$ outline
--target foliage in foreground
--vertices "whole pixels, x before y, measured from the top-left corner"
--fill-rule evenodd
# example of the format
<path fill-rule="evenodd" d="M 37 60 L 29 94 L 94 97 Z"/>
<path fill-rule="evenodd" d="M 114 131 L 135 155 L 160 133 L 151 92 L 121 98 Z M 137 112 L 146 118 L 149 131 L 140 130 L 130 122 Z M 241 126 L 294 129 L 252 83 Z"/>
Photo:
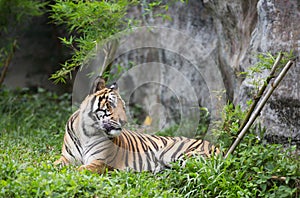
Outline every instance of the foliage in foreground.
<path fill-rule="evenodd" d="M 208 159 L 198 158 L 189 159 L 184 169 L 176 163 L 173 169 L 164 171 L 155 175 L 147 172 L 139 173 L 114 171 L 103 175 L 99 175 L 88 172 L 78 172 L 74 166 L 59 169 L 51 164 L 59 157 L 62 142 L 64 125 L 71 112 L 69 95 L 60 96 L 40 90 L 37 94 L 25 90 L 17 91 L 9 91 L 4 89 L 0 91 L 0 110 L 1 114 L 0 127 L 1 140 L 0 145 L 0 197 L 43 197 L 47 196 L 56 197 L 79 197 L 83 196 L 90 197 L 96 196 L 101 197 L 224 197 L 298 197 L 300 192 L 299 187 L 300 179 L 300 163 L 296 156 L 290 155 L 294 148 L 284 150 L 280 145 L 261 144 L 252 133 L 246 137 L 233 155 L 225 160 L 220 156 Z M 227 127 L 235 129 L 230 123 Z M 277 176 L 277 179 L 272 179 L 272 176 Z"/>

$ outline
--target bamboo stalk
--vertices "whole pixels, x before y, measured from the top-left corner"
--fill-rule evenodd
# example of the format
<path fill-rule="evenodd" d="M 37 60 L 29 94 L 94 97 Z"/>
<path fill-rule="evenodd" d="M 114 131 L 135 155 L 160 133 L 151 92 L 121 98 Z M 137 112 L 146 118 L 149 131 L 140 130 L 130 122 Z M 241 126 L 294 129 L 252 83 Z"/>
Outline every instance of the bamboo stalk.
<path fill-rule="evenodd" d="M 237 138 L 232 145 L 226 154 L 225 157 L 226 158 L 233 152 L 246 133 L 249 129 L 260 113 L 262 109 L 273 92 L 279 84 L 286 74 L 287 72 L 294 63 L 295 62 L 290 60 L 284 67 L 280 73 L 271 85 L 269 89 L 265 95 L 262 99 L 262 100 L 258 105 L 257 107 L 251 115 L 248 122 L 245 125 L 245 126 L 239 134 Z"/>
<path fill-rule="evenodd" d="M 280 52 L 275 61 L 273 65 L 269 75 L 266 80 L 266 81 L 260 89 L 256 96 L 255 95 L 254 100 L 250 108 L 247 113 L 245 118 L 242 124 L 239 128 L 238 133 L 244 128 L 249 119 L 251 115 L 258 103 L 258 102 L 263 94 L 269 83 L 272 78 L 274 78 L 275 73 L 279 64 L 281 59 L 282 59 L 283 55 L 281 52 Z"/>

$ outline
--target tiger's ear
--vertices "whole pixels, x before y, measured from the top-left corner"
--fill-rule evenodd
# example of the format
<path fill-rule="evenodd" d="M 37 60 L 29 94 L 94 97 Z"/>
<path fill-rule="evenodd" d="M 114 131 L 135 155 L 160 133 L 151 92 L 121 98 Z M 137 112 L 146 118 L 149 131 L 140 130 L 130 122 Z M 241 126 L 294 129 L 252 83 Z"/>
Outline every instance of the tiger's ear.
<path fill-rule="evenodd" d="M 111 89 L 118 91 L 118 84 L 116 82 L 114 83 L 110 86 L 110 90 Z"/>
<path fill-rule="evenodd" d="M 101 76 L 97 76 L 93 83 L 92 87 L 90 91 L 90 94 L 92 94 L 105 88 L 105 81 Z"/>

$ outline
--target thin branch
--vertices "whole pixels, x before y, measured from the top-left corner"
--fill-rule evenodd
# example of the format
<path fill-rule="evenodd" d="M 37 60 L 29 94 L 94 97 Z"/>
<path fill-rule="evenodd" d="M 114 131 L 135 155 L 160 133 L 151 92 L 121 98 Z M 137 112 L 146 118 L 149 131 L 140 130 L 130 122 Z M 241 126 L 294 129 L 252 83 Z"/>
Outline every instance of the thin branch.
<path fill-rule="evenodd" d="M 249 119 L 251 115 L 258 103 L 258 102 L 263 94 L 269 83 L 272 78 L 274 78 L 275 73 L 279 64 L 281 59 L 282 59 L 283 55 L 281 52 L 280 52 L 275 61 L 272 68 L 270 73 L 266 80 L 266 81 L 260 89 L 256 96 L 255 95 L 254 100 L 250 108 L 247 113 L 245 118 L 242 124 L 239 128 L 238 133 L 242 131 L 242 130 L 245 126 Z"/>
<path fill-rule="evenodd" d="M 4 64 L 0 77 L 0 87 L 1 87 L 3 82 L 4 82 L 5 77 L 8 70 L 8 67 L 12 59 L 16 49 L 17 44 L 17 40 L 14 40 L 12 47 L 12 49 L 7 58 L 5 59 Z"/>
<path fill-rule="evenodd" d="M 263 96 L 262 100 L 254 111 L 251 115 L 248 122 L 247 122 L 245 126 L 239 134 L 237 138 L 232 145 L 226 154 L 225 157 L 226 158 L 233 152 L 238 145 L 255 120 L 260 113 L 262 109 L 273 92 L 279 84 L 286 74 L 287 72 L 294 63 L 295 62 L 290 60 L 284 67 L 278 76 L 271 85 L 271 86 L 264 97 Z"/>

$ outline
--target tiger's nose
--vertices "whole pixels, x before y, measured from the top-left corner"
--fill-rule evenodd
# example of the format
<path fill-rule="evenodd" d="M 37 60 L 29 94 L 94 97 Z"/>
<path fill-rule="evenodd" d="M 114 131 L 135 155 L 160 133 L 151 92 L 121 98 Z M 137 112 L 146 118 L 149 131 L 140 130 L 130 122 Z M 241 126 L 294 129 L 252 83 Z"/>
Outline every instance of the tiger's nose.
<path fill-rule="evenodd" d="M 112 125 L 109 123 L 105 123 L 104 122 L 103 127 L 106 131 L 109 131 L 113 129 Z"/>

